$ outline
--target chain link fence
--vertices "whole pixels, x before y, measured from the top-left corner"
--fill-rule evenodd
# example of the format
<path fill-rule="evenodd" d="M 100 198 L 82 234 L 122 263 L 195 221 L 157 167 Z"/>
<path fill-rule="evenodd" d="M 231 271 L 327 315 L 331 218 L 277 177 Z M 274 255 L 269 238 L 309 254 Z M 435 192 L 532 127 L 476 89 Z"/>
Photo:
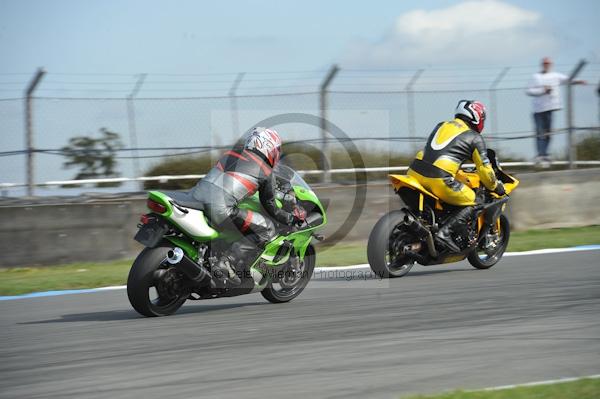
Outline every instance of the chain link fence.
<path fill-rule="evenodd" d="M 101 129 L 119 133 L 123 146 L 116 154 L 117 172 L 123 177 L 137 177 L 147 174 L 149 169 L 165 160 L 195 154 L 218 156 L 219 148 L 232 144 L 242 132 L 266 119 L 285 114 L 299 114 L 322 115 L 321 96 L 324 92 L 309 84 L 297 85 L 298 89 L 315 89 L 304 92 L 284 93 L 296 86 L 280 84 L 267 90 L 269 82 L 261 85 L 260 79 L 250 80 L 253 90 L 271 93 L 184 97 L 180 91 L 177 97 L 150 98 L 151 91 L 138 93 L 138 97 L 106 98 L 97 95 L 85 97 L 37 96 L 32 99 L 33 171 L 34 183 L 72 179 L 78 170 L 64 168 L 65 158 L 61 148 L 68 144 L 70 138 L 78 136 L 98 136 Z M 451 119 L 454 106 L 460 98 L 477 99 L 488 105 L 488 120 L 485 133 L 488 144 L 499 152 L 501 159 L 515 159 L 530 160 L 535 154 L 531 99 L 525 95 L 526 80 L 536 69 L 532 67 L 503 75 L 503 81 L 495 82 L 493 73 L 461 71 L 461 75 L 444 75 L 444 71 L 421 72 L 415 82 L 414 71 L 403 71 L 391 77 L 382 71 L 341 71 L 327 90 L 326 120 L 338 127 L 365 153 L 396 153 L 410 157 L 423 145 L 427 136 L 438 121 Z M 0 183 L 4 183 L 3 194 L 13 196 L 24 195 L 27 178 L 26 163 L 27 156 L 25 98 L 0 98 Z M 573 109 L 576 140 L 598 130 L 600 114 L 596 82 L 600 71 L 598 65 L 592 64 L 579 78 L 588 79 L 589 85 L 573 87 Z M 327 139 L 330 151 L 343 148 L 328 134 L 324 136 L 319 125 L 291 122 L 276 126 L 283 134 L 286 141 L 312 142 L 314 146 L 322 148 Z M 556 159 L 567 159 L 567 123 L 564 111 L 555 112 L 551 151 Z M 81 188 L 75 189 L 58 188 L 37 188 L 36 194 L 81 192 Z M 117 189 L 133 191 L 140 188 L 139 183 L 128 183 Z"/>

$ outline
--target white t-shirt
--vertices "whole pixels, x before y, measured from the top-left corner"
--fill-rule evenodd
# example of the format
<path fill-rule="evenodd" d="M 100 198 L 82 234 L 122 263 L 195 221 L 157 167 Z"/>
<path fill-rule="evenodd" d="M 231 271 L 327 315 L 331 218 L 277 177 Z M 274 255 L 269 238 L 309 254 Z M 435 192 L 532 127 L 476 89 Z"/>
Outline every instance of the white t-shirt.
<path fill-rule="evenodd" d="M 564 74 L 556 72 L 541 73 L 541 72 L 533 75 L 532 81 L 530 83 L 526 92 L 528 95 L 533 96 L 533 112 L 536 113 L 561 109 L 562 107 L 560 93 L 560 85 L 568 82 L 569 78 Z M 545 91 L 545 87 L 551 87 L 552 91 L 546 95 Z"/>

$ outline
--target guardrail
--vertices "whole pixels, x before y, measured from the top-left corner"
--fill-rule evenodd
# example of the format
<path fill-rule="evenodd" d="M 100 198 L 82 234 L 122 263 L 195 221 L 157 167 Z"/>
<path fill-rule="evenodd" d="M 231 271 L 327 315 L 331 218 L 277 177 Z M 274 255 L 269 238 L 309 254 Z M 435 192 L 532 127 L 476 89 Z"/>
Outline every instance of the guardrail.
<path fill-rule="evenodd" d="M 172 175 L 148 176 L 133 178 L 122 177 L 120 178 L 110 178 L 88 179 L 57 181 L 50 181 L 34 184 L 38 187 L 61 186 L 104 183 L 117 183 L 147 181 L 154 181 L 165 182 L 171 180 L 181 180 L 198 179 L 203 178 L 206 174 L 192 174 L 190 175 Z M 379 167 L 331 169 L 326 172 L 330 174 L 337 174 L 361 172 L 369 173 L 380 172 L 398 172 L 407 170 L 409 166 L 400 166 L 396 167 Z M 536 162 L 505 162 L 500 164 L 503 167 L 527 167 L 535 166 Z M 27 187 L 27 183 L 0 183 L 0 189 Z M 581 166 L 600 166 L 600 161 L 576 161 L 574 165 Z M 319 175 L 325 173 L 323 170 L 301 170 L 297 172 L 303 175 Z M 553 166 L 569 166 L 569 161 L 555 161 L 550 164 Z M 474 167 L 474 164 L 464 164 L 463 167 Z"/>

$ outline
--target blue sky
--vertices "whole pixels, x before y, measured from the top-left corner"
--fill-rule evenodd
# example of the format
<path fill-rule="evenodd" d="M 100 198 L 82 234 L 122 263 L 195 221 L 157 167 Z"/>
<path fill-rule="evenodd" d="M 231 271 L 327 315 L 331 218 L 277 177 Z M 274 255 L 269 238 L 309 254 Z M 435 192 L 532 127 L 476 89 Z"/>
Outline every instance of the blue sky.
<path fill-rule="evenodd" d="M 332 91 L 402 90 L 418 68 L 427 68 L 414 89 L 419 90 L 457 90 L 443 95 L 424 93 L 416 97 L 415 135 L 426 135 L 436 122 L 449 116 L 459 97 L 481 96 L 482 101 L 491 101 L 490 93 L 469 91 L 487 88 L 505 65 L 513 67 L 498 87 L 510 90 L 498 94 L 497 131 L 508 134 L 531 131 L 530 101 L 522 89 L 544 55 L 554 58 L 558 70 L 567 72 L 583 57 L 590 62 L 583 72 L 591 85 L 577 90 L 577 126 L 598 124 L 598 108 L 595 88 L 600 77 L 600 1 L 476 0 L 367 1 L 319 0 L 293 1 L 260 0 L 256 1 L 58 0 L 0 0 L 0 97 L 17 99 L 0 101 L 0 149 L 4 151 L 24 149 L 22 95 L 28 81 L 39 66 L 48 71 L 35 95 L 39 97 L 95 97 L 124 98 L 131 92 L 139 73 L 149 73 L 138 98 L 225 96 L 238 72 L 247 72 L 237 94 L 265 94 L 275 92 L 314 92 L 331 64 L 339 64 L 342 70 L 332 85 Z M 174 140 L 189 146 L 226 143 L 235 137 L 228 99 L 180 101 L 139 101 L 136 105 L 137 129 L 141 144 L 150 147 L 164 147 Z M 73 135 L 94 135 L 103 127 L 119 132 L 127 145 L 131 142 L 126 109 L 124 101 L 79 101 L 46 99 L 35 102 L 36 148 L 61 148 Z M 336 94 L 331 96 L 331 119 L 351 135 L 406 136 L 410 126 L 405 96 Z M 278 100 L 244 98 L 238 101 L 240 129 L 278 112 L 318 112 L 318 96 L 284 97 Z M 68 179 L 76 172 L 61 169 L 61 158 L 41 154 L 37 159 L 36 181 Z M 0 158 L 0 181 L 20 182 L 24 181 L 24 156 Z M 528 158 L 534 145 L 528 140 L 501 143 L 505 152 Z M 318 129 L 285 128 L 292 140 L 318 134 Z M 564 134 L 555 140 L 552 149 L 559 157 L 564 149 Z M 122 175 L 133 176 L 130 161 L 122 161 Z M 564 127 L 564 111 L 557 115 L 556 127 Z"/>
<path fill-rule="evenodd" d="M 323 69 L 335 61 L 346 67 L 366 65 L 384 68 L 412 65 L 462 64 L 461 59 L 448 54 L 457 54 L 459 42 L 478 51 L 466 52 L 468 63 L 487 64 L 498 61 L 492 55 L 499 52 L 508 65 L 537 63 L 543 51 L 554 57 L 558 63 L 570 63 L 579 58 L 600 62 L 600 35 L 597 18 L 600 13 L 600 2 L 594 0 L 552 1 L 468 1 L 474 6 L 464 8 L 469 13 L 460 14 L 460 4 L 465 1 L 321 1 L 317 0 L 299 1 L 170 1 L 142 0 L 131 1 L 29 0 L 0 0 L 0 72 L 31 72 L 40 65 L 53 72 L 108 72 L 131 73 L 143 72 L 186 73 L 253 71 L 308 70 Z M 403 61 L 402 54 L 369 62 L 359 59 L 375 57 L 374 47 L 381 46 L 390 52 L 408 52 L 411 40 L 394 26 L 399 22 L 419 24 L 418 18 L 401 18 L 419 12 L 437 28 L 445 26 L 443 34 L 414 43 L 424 50 Z M 452 41 L 461 32 L 474 32 L 470 37 Z M 441 50 L 427 40 L 454 47 Z M 475 25 L 493 26 L 491 30 L 469 29 Z M 491 7 L 493 18 L 478 13 Z M 425 35 L 417 27 L 416 35 Z M 540 50 L 530 48 L 533 42 Z M 425 54 L 437 50 L 439 54 Z"/>

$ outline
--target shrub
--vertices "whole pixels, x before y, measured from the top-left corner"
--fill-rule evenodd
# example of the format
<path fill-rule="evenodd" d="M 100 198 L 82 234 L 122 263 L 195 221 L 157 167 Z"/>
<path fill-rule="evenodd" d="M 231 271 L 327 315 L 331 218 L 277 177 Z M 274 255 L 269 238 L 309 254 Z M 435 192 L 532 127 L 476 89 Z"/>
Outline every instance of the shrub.
<path fill-rule="evenodd" d="M 600 160 L 600 134 L 591 134 L 586 137 L 577 143 L 576 150 L 577 160 Z"/>
<path fill-rule="evenodd" d="M 200 156 L 171 157 L 164 160 L 149 169 L 144 176 L 178 175 L 205 174 L 214 165 L 214 160 L 208 155 Z M 193 187 L 199 179 L 186 179 L 184 180 L 152 181 L 144 181 L 144 189 L 184 190 Z"/>
<path fill-rule="evenodd" d="M 413 158 L 399 153 L 364 150 L 349 153 L 343 149 L 337 148 L 330 151 L 331 159 L 330 169 L 336 169 L 360 167 L 372 167 L 403 166 L 408 165 Z M 178 158 L 169 158 L 162 161 L 148 170 L 144 176 L 206 174 L 216 162 L 216 158 L 206 154 L 198 156 Z M 288 145 L 284 145 L 282 162 L 297 170 L 317 170 L 322 168 L 321 148 L 308 144 L 293 143 Z M 144 183 L 144 189 L 186 190 L 196 185 L 197 179 L 186 180 L 150 181 Z M 352 173 L 331 175 L 332 181 L 340 183 L 349 183 L 364 182 L 363 176 Z M 322 179 L 321 175 L 306 175 L 305 180 L 310 183 L 318 182 Z M 387 179 L 387 172 L 369 174 L 369 179 Z"/>

